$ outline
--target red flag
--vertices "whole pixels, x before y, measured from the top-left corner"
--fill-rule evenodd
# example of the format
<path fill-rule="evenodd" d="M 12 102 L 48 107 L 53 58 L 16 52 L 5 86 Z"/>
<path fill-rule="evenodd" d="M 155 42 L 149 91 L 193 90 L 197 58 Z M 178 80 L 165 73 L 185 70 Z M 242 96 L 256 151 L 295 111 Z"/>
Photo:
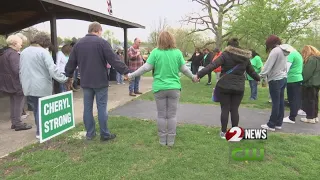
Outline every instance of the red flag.
<path fill-rule="evenodd" d="M 112 13 L 112 7 L 111 0 L 107 0 L 107 3 L 109 15 L 112 15 L 113 11 Z"/>

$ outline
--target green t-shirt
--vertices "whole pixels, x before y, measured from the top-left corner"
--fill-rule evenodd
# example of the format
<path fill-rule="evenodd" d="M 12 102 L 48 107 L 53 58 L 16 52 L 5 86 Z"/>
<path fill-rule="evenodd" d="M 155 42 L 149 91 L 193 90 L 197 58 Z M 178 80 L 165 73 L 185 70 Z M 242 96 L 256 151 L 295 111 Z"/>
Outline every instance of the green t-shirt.
<path fill-rule="evenodd" d="M 255 72 L 259 74 L 261 71 L 261 69 L 263 65 L 260 55 L 259 57 L 258 55 L 256 56 L 250 60 L 251 64 L 253 67 L 255 71 Z M 248 80 L 254 80 L 253 78 L 248 75 L 247 74 Z"/>
<path fill-rule="evenodd" d="M 155 48 L 151 53 L 146 62 L 150 64 L 154 67 L 154 72 L 153 79 L 154 77 L 153 86 L 153 93 L 163 90 L 181 89 L 180 77 L 179 74 L 181 66 L 185 64 L 185 61 L 183 57 L 182 53 L 179 49 L 161 50 L 157 48 Z"/>
<path fill-rule="evenodd" d="M 287 82 L 290 83 L 298 82 L 303 80 L 303 74 L 302 76 L 303 66 L 303 59 L 301 55 L 298 51 L 294 51 L 290 53 L 287 58 L 288 60 L 288 62 L 292 63 L 288 72 Z"/>

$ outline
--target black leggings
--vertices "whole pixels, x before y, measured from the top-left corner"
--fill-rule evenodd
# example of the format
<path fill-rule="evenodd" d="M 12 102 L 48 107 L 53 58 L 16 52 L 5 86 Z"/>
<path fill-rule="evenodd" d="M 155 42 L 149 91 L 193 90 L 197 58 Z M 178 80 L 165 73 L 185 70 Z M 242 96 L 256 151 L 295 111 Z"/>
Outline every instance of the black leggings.
<path fill-rule="evenodd" d="M 211 83 L 212 76 L 212 72 L 210 71 L 208 74 L 208 83 Z"/>
<path fill-rule="evenodd" d="M 319 88 L 317 87 L 307 87 L 303 86 L 302 89 L 302 111 L 303 109 L 306 113 L 306 118 L 309 119 L 313 119 L 318 117 L 319 95 Z"/>
<path fill-rule="evenodd" d="M 198 73 L 199 65 L 195 65 L 193 64 L 191 65 L 192 67 L 192 72 L 194 75 Z"/>
<path fill-rule="evenodd" d="M 244 94 L 244 92 L 231 92 L 229 93 L 225 92 L 221 92 L 220 95 L 221 116 L 221 131 L 226 133 L 227 129 L 229 115 L 229 111 L 231 113 L 231 117 L 232 127 L 238 126 L 239 120 L 239 112 L 238 110 Z"/>

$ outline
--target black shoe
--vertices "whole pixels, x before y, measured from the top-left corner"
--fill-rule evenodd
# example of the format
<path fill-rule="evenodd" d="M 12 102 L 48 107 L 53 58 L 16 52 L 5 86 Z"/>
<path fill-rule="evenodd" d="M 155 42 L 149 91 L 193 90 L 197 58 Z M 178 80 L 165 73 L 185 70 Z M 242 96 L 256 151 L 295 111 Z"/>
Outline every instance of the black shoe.
<path fill-rule="evenodd" d="M 29 111 L 33 111 L 33 108 L 32 107 L 28 107 L 27 111 L 28 110 Z"/>
<path fill-rule="evenodd" d="M 109 136 L 101 137 L 100 140 L 103 141 L 108 141 L 116 138 L 116 134 L 110 134 Z"/>
<path fill-rule="evenodd" d="M 15 126 L 15 131 L 19 131 L 32 129 L 32 126 L 25 123 L 24 124 L 16 125 Z"/>
<path fill-rule="evenodd" d="M 15 129 L 16 126 L 15 125 L 11 125 L 11 129 Z"/>
<path fill-rule="evenodd" d="M 93 140 L 96 136 L 96 134 L 91 137 L 86 136 L 86 140 Z"/>

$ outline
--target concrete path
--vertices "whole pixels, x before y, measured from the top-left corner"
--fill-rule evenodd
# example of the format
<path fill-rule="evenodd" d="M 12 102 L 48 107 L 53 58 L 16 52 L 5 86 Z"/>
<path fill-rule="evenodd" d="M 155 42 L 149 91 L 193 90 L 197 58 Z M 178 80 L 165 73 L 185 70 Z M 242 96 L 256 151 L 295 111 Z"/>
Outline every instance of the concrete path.
<path fill-rule="evenodd" d="M 216 126 L 220 127 L 220 106 L 210 105 L 183 104 L 180 104 L 178 110 L 178 123 L 201 124 L 201 125 Z M 108 114 L 111 115 L 116 115 L 132 117 L 144 119 L 150 119 L 155 120 L 157 115 L 156 112 L 156 105 L 154 101 L 135 100 L 115 109 Z M 240 117 L 240 121 L 239 126 L 245 128 L 260 128 L 260 125 L 265 123 L 268 121 L 270 114 L 270 110 L 262 110 L 256 109 L 240 108 L 239 111 Z M 307 124 L 300 121 L 301 116 L 296 118 L 296 124 L 283 124 L 283 128 L 278 132 L 296 133 L 315 134 L 320 135 L 320 123 L 314 124 Z M 232 126 L 230 120 L 229 121 L 228 127 Z M 288 112 L 285 113 L 288 115 Z"/>
<path fill-rule="evenodd" d="M 4 156 L 11 152 L 13 152 L 27 145 L 37 142 L 37 140 L 35 137 L 35 131 L 36 131 L 33 114 L 32 112 L 27 112 L 30 114 L 24 122 L 32 124 L 33 126 L 32 130 L 22 131 L 15 131 L 10 129 L 11 125 L 10 116 L 10 102 L 8 97 L 1 97 L 0 100 L 0 157 Z M 108 99 L 108 105 L 107 109 L 110 110 L 117 107 L 122 105 L 130 101 L 135 98 L 128 95 L 128 82 L 124 85 L 116 85 L 115 82 L 111 82 L 111 87 L 109 88 Z M 74 107 L 75 117 L 76 123 L 82 122 L 83 110 L 83 94 L 81 90 L 74 93 Z M 152 78 L 150 77 L 142 77 L 140 88 L 141 92 L 145 93 L 151 90 Z M 96 117 L 97 113 L 95 103 L 94 104 L 94 114 Z"/>

